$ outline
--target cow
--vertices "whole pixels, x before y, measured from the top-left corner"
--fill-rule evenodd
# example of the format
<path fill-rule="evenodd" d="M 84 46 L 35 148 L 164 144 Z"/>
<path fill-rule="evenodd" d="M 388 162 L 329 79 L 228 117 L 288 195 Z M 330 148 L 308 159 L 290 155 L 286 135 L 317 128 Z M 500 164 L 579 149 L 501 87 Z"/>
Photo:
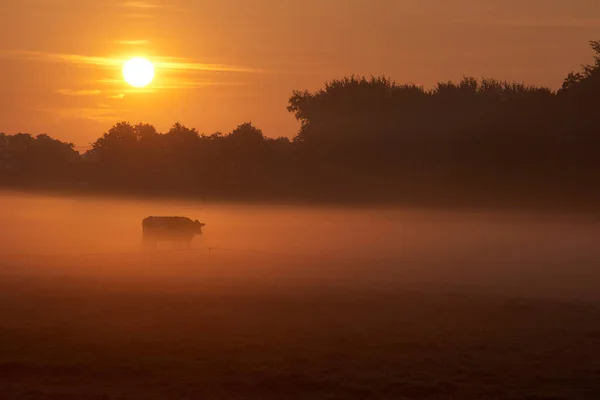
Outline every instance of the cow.
<path fill-rule="evenodd" d="M 194 236 L 202 234 L 202 229 L 206 224 L 186 217 L 172 216 L 150 216 L 143 219 L 142 223 L 143 243 L 146 247 L 156 248 L 158 241 L 185 242 L 189 250 Z"/>

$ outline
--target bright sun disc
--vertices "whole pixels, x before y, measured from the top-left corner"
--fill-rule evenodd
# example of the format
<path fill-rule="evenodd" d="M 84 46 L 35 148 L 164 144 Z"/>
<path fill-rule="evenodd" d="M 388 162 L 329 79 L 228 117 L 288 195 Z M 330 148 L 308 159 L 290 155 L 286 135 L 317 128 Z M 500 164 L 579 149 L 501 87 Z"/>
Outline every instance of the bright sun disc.
<path fill-rule="evenodd" d="M 132 86 L 137 87 L 144 87 L 151 83 L 154 77 L 154 66 L 150 61 L 144 58 L 136 57 L 125 62 L 123 68 L 123 76 L 126 82 Z"/>

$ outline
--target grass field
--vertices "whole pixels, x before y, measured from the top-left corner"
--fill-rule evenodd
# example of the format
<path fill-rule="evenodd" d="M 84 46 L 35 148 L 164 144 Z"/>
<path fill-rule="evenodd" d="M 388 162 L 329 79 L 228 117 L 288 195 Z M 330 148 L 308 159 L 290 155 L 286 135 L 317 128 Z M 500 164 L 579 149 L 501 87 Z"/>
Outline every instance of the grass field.
<path fill-rule="evenodd" d="M 395 290 L 279 285 L 172 282 L 139 284 L 103 279 L 48 277 L 27 279 L 5 278 L 0 282 L 0 386 L 5 399 L 177 399 L 206 398 L 227 399 L 408 398 L 421 399 L 458 398 L 597 399 L 600 394 L 600 307 L 594 305 L 411 291 L 399 288 Z"/>
<path fill-rule="evenodd" d="M 568 217 L 532 218 L 431 215 L 382 211 L 349 213 L 302 210 L 247 210 L 206 206 L 195 212 L 208 223 L 206 236 L 197 240 L 195 251 L 139 253 L 139 214 L 194 214 L 194 206 L 110 203 L 101 205 L 75 199 L 5 199 L 2 230 L 0 276 L 0 399 L 600 399 L 600 252 L 595 244 L 600 228 L 595 221 Z M 207 247 L 214 247 L 209 259 Z"/>

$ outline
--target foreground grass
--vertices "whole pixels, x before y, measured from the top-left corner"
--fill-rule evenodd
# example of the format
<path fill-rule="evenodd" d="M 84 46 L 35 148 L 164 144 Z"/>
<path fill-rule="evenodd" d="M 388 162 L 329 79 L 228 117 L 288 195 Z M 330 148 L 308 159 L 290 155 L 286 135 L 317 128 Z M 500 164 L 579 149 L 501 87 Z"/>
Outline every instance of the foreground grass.
<path fill-rule="evenodd" d="M 245 286 L 196 284 L 185 286 L 141 286 L 82 278 L 70 279 L 55 277 L 24 280 L 0 278 L 0 383 L 2 399 L 388 399 L 600 399 L 600 306 L 552 302 L 396 291 L 282 287 L 253 284 Z"/>

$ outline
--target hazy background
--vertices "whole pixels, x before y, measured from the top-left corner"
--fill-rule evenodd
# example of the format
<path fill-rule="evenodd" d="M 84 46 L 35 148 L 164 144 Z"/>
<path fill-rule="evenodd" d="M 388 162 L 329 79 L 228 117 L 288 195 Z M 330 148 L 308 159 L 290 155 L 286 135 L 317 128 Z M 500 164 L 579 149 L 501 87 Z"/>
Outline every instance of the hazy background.
<path fill-rule="evenodd" d="M 251 283 L 291 286 L 325 286 L 329 285 L 393 287 L 431 287 L 559 298 L 600 298 L 596 291 L 600 274 L 600 248 L 596 245 L 600 232 L 600 222 L 597 218 L 578 215 L 468 212 L 446 212 L 421 209 L 337 209 L 257 205 L 142 201 L 86 198 L 82 197 L 47 197 L 5 192 L 0 198 L 0 235 L 1 271 L 4 276 L 23 277 L 48 273 L 67 277 L 84 275 L 112 285 L 125 280 L 136 283 L 153 282 L 164 285 L 212 281 L 247 286 Z M 152 257 L 141 253 L 141 219 L 149 215 L 183 215 L 206 222 L 205 234 L 194 239 L 192 251 L 174 251 L 167 245 Z"/>

